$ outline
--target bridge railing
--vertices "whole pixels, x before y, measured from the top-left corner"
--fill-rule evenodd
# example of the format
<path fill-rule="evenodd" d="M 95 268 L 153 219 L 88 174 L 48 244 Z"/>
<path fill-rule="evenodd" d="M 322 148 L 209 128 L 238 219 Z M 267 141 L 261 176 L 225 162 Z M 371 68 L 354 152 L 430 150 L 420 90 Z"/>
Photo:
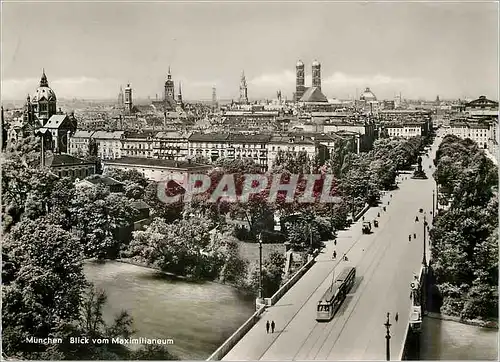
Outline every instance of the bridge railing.
<path fill-rule="evenodd" d="M 281 287 L 279 289 L 274 295 L 269 298 L 265 298 L 265 302 L 266 306 L 271 306 L 275 304 L 285 294 L 290 290 L 293 286 L 310 268 L 315 262 L 315 259 L 319 253 L 319 251 L 315 251 L 311 259 L 298 270 L 292 277 L 292 278 Z"/>
<path fill-rule="evenodd" d="M 222 359 L 241 339 L 258 321 L 263 313 L 267 307 L 263 306 L 257 310 L 246 322 L 242 324 L 238 330 L 231 335 L 206 361 L 218 361 Z"/>
<path fill-rule="evenodd" d="M 408 335 L 410 328 L 411 320 L 409 320 L 408 320 L 406 324 L 404 335 L 404 337 L 402 345 L 398 354 L 398 361 L 402 361 L 405 356 L 406 344 Z M 422 265 L 420 269 L 419 276 L 418 274 L 419 285 L 418 287 L 420 291 L 420 293 L 425 286 L 424 284 L 426 268 Z M 410 313 L 412 312 L 415 301 L 413 297 L 409 303 L 410 315 L 410 319 L 411 319 L 412 314 Z M 421 312 L 423 313 L 423 309 Z"/>

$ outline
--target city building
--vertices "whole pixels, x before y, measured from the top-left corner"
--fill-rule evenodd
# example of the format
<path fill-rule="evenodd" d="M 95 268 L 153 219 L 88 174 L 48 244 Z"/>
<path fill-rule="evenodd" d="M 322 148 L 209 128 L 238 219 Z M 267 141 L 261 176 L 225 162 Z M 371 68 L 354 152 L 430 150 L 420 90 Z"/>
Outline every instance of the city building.
<path fill-rule="evenodd" d="M 357 142 L 357 153 L 367 151 L 371 149 L 376 138 L 375 129 L 375 125 L 373 122 L 366 120 L 357 120 L 339 119 L 331 118 L 333 119 L 326 120 L 323 125 L 322 133 L 336 133 L 340 131 L 345 131 L 354 133 L 359 134 Z"/>
<path fill-rule="evenodd" d="M 92 188 L 98 185 L 104 186 L 112 193 L 120 193 L 124 192 L 125 188 L 124 189 L 125 184 L 112 178 L 112 177 L 100 175 L 92 175 L 92 176 L 76 182 L 75 187 L 88 187 Z"/>
<path fill-rule="evenodd" d="M 469 116 L 489 116 L 498 117 L 498 113 L 499 107 L 497 102 L 487 99 L 486 96 L 480 96 L 479 98 L 465 104 L 465 113 Z"/>
<path fill-rule="evenodd" d="M 177 131 L 166 131 L 164 132 L 158 132 L 153 139 L 153 152 L 152 157 L 160 159 L 185 160 L 188 155 L 188 136 L 186 136 Z"/>
<path fill-rule="evenodd" d="M 44 161 L 44 166 L 49 167 L 53 173 L 60 177 L 69 177 L 73 179 L 83 179 L 87 177 L 96 173 L 96 166 L 94 162 L 90 162 L 67 154 L 56 154 L 52 153 L 45 156 Z"/>
<path fill-rule="evenodd" d="M 408 139 L 408 138 L 420 136 L 425 136 L 427 133 L 426 126 L 426 122 L 413 122 L 411 121 L 405 122 L 398 123 L 388 123 L 384 124 L 384 128 L 387 132 L 388 136 L 392 138 L 396 137 L 400 137 Z"/>
<path fill-rule="evenodd" d="M 487 149 L 489 144 L 493 138 L 491 132 L 491 127 L 489 122 L 478 122 L 474 120 L 470 119 L 457 119 L 450 121 L 450 126 L 445 128 L 445 134 L 451 134 L 463 139 L 469 138 L 477 143 L 480 148 Z"/>
<path fill-rule="evenodd" d="M 154 138 L 157 132 L 151 131 L 138 132 L 130 131 L 126 131 L 123 135 L 122 142 L 122 157 L 136 157 L 153 158 L 153 146 Z"/>
<path fill-rule="evenodd" d="M 70 137 L 69 142 L 69 148 L 68 152 L 70 155 L 77 156 L 83 155 L 90 154 L 90 141 L 95 131 L 78 130 Z"/>
<path fill-rule="evenodd" d="M 327 154 L 327 147 L 316 140 L 314 136 L 294 133 L 288 133 L 290 134 L 276 135 L 272 136 L 268 144 L 268 157 L 267 162 L 268 168 L 273 167 L 277 155 L 279 151 L 287 152 L 291 152 L 296 154 L 300 152 L 305 152 L 309 158 L 314 159 L 318 155 L 326 158 Z"/>
<path fill-rule="evenodd" d="M 92 138 L 95 142 L 97 155 L 100 159 L 117 159 L 122 157 L 123 151 L 123 141 L 125 133 L 124 131 L 115 131 L 111 132 L 103 131 L 97 131 L 92 134 Z"/>
<path fill-rule="evenodd" d="M 188 161 L 162 160 L 141 158 L 122 157 L 124 158 L 113 160 L 104 160 L 102 163 L 104 172 L 114 169 L 126 170 L 135 170 L 143 174 L 146 179 L 154 181 L 163 181 L 172 180 L 182 186 L 186 176 L 197 173 L 208 173 L 213 167 L 209 165 L 198 164 Z"/>

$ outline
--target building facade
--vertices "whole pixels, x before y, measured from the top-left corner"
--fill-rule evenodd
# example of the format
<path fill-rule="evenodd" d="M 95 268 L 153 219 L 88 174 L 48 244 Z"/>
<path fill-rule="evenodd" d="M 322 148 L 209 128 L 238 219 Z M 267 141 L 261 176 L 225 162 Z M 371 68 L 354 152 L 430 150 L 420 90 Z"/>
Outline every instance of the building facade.
<path fill-rule="evenodd" d="M 107 160 L 103 161 L 103 171 L 106 172 L 113 169 L 128 170 L 135 170 L 143 174 L 146 179 L 158 182 L 159 181 L 163 181 L 172 180 L 182 186 L 184 181 L 189 174 L 202 173 L 206 173 L 213 169 L 213 167 L 209 165 L 205 165 L 184 161 L 165 160 L 125 157 L 121 159 L 113 160 Z"/>

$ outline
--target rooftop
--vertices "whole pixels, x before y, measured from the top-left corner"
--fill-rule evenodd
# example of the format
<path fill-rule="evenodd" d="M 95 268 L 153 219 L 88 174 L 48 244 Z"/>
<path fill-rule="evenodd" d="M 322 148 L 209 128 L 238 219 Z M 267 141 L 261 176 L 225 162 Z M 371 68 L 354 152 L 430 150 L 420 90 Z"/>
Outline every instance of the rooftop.
<path fill-rule="evenodd" d="M 206 168 L 211 168 L 212 166 L 208 165 L 195 163 L 187 161 L 166 160 L 162 159 L 139 158 L 127 157 L 122 158 L 113 160 L 106 160 L 102 162 L 105 164 L 121 164 L 125 165 L 146 166 L 160 167 L 167 168 L 183 169 Z"/>
<path fill-rule="evenodd" d="M 88 161 L 72 156 L 68 154 L 52 154 L 45 157 L 45 165 L 48 167 L 65 166 L 74 165 L 95 164 L 92 162 Z"/>

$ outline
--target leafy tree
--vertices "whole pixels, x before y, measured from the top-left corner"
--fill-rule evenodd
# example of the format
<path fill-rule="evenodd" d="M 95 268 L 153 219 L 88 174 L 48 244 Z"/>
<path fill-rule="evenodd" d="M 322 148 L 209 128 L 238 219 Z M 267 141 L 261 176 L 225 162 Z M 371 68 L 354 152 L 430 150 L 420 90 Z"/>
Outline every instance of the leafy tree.
<path fill-rule="evenodd" d="M 133 221 L 138 212 L 135 208 L 132 207 L 131 203 L 125 196 L 118 194 L 110 194 L 108 189 L 103 186 L 99 185 L 92 188 L 81 188 L 77 190 L 71 204 L 71 213 L 73 232 L 80 238 L 86 257 L 96 257 L 100 259 L 108 257 L 115 257 L 120 248 L 121 242 L 117 238 L 117 233 L 119 229 L 128 227 Z"/>
<path fill-rule="evenodd" d="M 82 292 L 86 284 L 82 266 L 82 251 L 77 239 L 59 227 L 47 223 L 43 218 L 36 221 L 26 220 L 18 223 L 5 237 L 2 248 L 3 265 L 2 276 L 3 293 L 2 306 L 3 347 L 6 354 L 12 356 L 17 355 L 24 358 L 36 358 L 36 354 L 44 352 L 47 346 L 39 344 L 27 343 L 26 338 L 36 337 L 45 338 L 55 332 L 61 323 L 68 322 L 78 318 Z"/>
<path fill-rule="evenodd" d="M 284 269 L 286 260 L 283 254 L 279 252 L 273 252 L 264 262 L 262 268 L 262 290 L 264 298 L 270 297 L 277 292 L 283 281 Z M 249 287 L 257 294 L 259 287 L 259 272 L 258 265 L 254 265 L 250 272 Z"/>

